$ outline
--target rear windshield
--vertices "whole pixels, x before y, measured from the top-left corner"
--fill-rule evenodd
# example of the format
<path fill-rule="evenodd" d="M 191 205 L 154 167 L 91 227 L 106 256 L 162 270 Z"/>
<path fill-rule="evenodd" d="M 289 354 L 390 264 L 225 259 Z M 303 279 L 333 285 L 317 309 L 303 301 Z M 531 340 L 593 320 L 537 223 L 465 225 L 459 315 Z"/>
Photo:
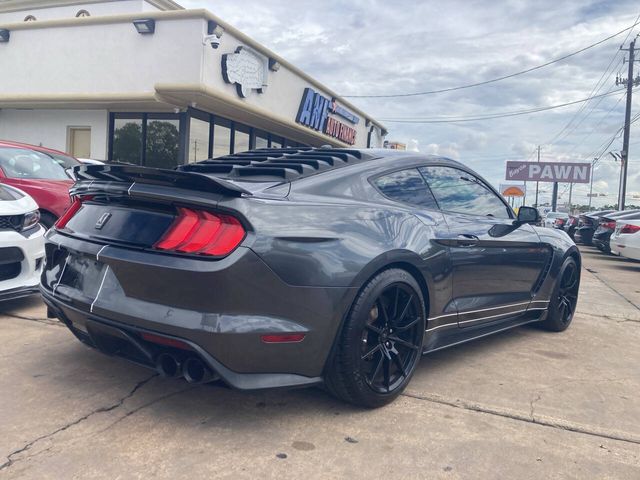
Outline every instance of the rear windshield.
<path fill-rule="evenodd" d="M 60 180 L 69 180 L 70 178 L 66 172 L 65 167 L 48 155 L 31 150 L 19 148 L 14 148 L 0 147 L 0 165 L 6 177 L 20 179 L 37 179 Z"/>

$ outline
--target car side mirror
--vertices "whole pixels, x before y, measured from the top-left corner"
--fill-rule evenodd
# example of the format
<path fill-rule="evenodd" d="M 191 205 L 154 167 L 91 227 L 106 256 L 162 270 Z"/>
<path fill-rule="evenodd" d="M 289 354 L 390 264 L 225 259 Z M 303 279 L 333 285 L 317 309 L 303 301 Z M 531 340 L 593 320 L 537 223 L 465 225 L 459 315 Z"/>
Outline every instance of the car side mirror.
<path fill-rule="evenodd" d="M 519 225 L 524 224 L 533 224 L 537 223 L 540 219 L 540 217 L 537 209 L 533 207 L 525 206 L 521 206 L 518 211 L 517 219 L 515 223 Z"/>

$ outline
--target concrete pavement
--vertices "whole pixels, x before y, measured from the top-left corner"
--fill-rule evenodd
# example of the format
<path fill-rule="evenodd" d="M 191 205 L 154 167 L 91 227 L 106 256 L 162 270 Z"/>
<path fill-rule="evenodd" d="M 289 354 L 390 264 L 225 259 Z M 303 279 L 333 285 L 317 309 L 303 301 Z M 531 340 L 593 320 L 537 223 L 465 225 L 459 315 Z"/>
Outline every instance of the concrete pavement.
<path fill-rule="evenodd" d="M 256 478 L 378 478 L 385 476 L 408 478 L 614 478 L 627 479 L 640 478 L 640 286 L 640 265 L 584 249 L 581 292 L 577 316 L 569 330 L 559 335 L 525 327 L 424 357 L 406 393 L 392 405 L 375 411 L 361 410 L 338 402 L 319 389 L 241 393 L 218 386 L 192 387 L 183 381 L 161 379 L 148 370 L 85 348 L 55 321 L 46 320 L 45 309 L 36 297 L 0 305 L 0 478 Z"/>

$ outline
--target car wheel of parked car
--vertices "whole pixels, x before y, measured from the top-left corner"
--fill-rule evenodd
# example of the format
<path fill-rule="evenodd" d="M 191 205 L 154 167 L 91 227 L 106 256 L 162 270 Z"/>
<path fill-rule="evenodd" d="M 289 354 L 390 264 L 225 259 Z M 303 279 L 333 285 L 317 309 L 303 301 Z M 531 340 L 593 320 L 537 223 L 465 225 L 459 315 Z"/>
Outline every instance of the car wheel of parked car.
<path fill-rule="evenodd" d="M 391 402 L 405 389 L 420 359 L 425 330 L 425 306 L 420 287 L 416 281 L 408 272 L 398 269 L 390 269 L 380 273 L 369 282 L 356 298 L 337 341 L 337 346 L 326 377 L 327 387 L 332 394 L 346 401 L 370 408 L 379 407 Z"/>
<path fill-rule="evenodd" d="M 40 222 L 47 230 L 51 228 L 55 223 L 57 219 L 55 216 L 47 212 L 41 212 L 40 217 Z"/>
<path fill-rule="evenodd" d="M 577 303 L 579 284 L 579 271 L 577 263 L 573 257 L 567 257 L 564 261 L 553 292 L 549 306 L 549 310 L 547 318 L 542 322 L 542 326 L 548 330 L 557 332 L 564 331 L 570 324 L 575 313 Z"/>

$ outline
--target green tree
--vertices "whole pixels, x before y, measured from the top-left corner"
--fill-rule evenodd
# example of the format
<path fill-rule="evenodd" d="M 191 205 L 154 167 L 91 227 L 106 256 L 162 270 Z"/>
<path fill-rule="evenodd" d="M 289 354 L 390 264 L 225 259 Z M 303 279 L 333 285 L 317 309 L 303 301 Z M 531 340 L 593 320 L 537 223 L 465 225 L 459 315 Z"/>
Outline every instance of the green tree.
<path fill-rule="evenodd" d="M 146 162 L 145 166 L 159 168 L 164 168 L 173 169 L 178 163 L 179 139 L 179 131 L 175 124 L 169 121 L 165 121 L 151 120 L 147 126 L 146 157 Z"/>
<path fill-rule="evenodd" d="M 113 144 L 113 161 L 137 164 L 140 164 L 142 139 L 141 124 L 132 121 L 115 130 Z"/>

